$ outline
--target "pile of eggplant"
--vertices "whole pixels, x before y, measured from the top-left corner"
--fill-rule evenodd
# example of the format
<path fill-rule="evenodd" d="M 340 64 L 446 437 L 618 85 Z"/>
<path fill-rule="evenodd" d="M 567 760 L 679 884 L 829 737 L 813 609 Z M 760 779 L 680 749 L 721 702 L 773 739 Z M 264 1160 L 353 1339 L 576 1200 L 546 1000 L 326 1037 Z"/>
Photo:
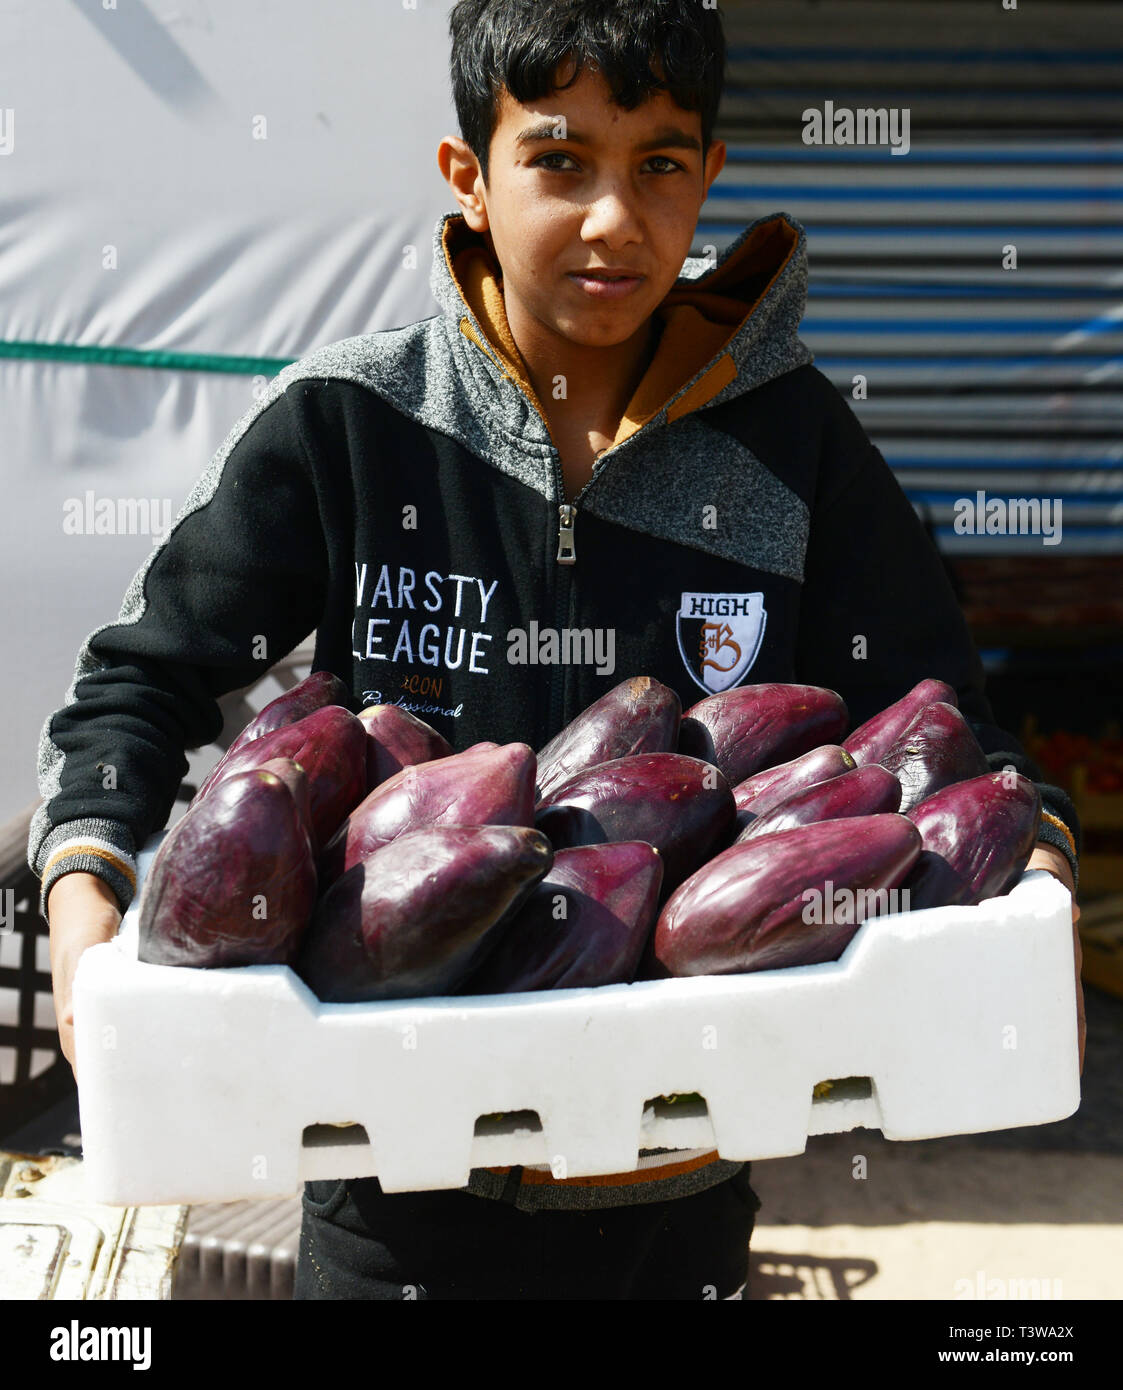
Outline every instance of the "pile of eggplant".
<path fill-rule="evenodd" d="M 837 959 L 864 920 L 888 911 L 971 904 L 1007 892 L 1020 877 L 1037 837 L 1042 805 L 1036 785 L 1011 769 L 993 773 L 948 684 L 928 679 L 851 733 L 845 702 L 827 688 L 778 683 L 740 687 L 704 698 L 684 712 L 676 692 L 648 677 L 629 678 L 599 699 L 536 754 L 528 744 L 480 742 L 456 754 L 438 732 L 394 704 L 350 712 L 348 689 L 332 674 L 319 671 L 265 707 L 235 740 L 159 848 L 144 883 L 139 908 L 139 957 L 149 963 L 203 967 L 287 963 L 324 1002 L 351 1002 L 446 995 L 482 995 L 775 969 Z"/>

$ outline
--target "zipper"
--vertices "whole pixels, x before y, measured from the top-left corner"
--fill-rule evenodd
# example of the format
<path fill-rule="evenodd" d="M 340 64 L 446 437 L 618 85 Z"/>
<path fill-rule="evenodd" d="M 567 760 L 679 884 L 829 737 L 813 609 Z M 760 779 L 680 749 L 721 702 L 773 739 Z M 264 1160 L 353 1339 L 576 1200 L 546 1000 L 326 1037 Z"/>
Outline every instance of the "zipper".
<path fill-rule="evenodd" d="M 553 570 L 555 578 L 555 632 L 572 626 L 572 612 L 575 596 L 576 534 L 577 504 L 597 477 L 595 472 L 579 490 L 572 502 L 564 501 L 558 504 L 557 545 Z M 550 679 L 550 724 L 549 737 L 560 731 L 568 704 L 572 680 L 568 667 L 560 663 L 552 668 Z M 567 498 L 560 457 L 555 449 L 554 471 L 558 498 Z M 597 465 L 611 449 L 605 449 L 597 458 Z"/>
<path fill-rule="evenodd" d="M 558 547 L 555 559 L 557 564 L 570 566 L 576 564 L 575 527 L 578 509 L 576 504 L 580 501 L 596 478 L 595 469 L 600 466 L 600 461 L 609 453 L 613 451 L 614 446 L 602 451 L 597 455 L 593 474 L 579 490 L 572 503 L 561 503 L 558 508 L 559 517 L 557 531 Z M 559 497 L 565 497 L 564 480 L 559 462 L 554 465 Z"/>
<path fill-rule="evenodd" d="M 558 506 L 557 548 L 552 569 L 554 577 L 554 629 L 559 633 L 566 625 L 572 587 L 573 567 L 576 562 L 575 539 L 576 507 L 568 502 L 559 453 L 554 449 L 554 468 L 557 497 L 561 500 Z M 549 727 L 547 737 L 552 738 L 562 727 L 566 696 L 564 664 L 556 663 L 549 668 Z"/>
<path fill-rule="evenodd" d="M 589 482 L 580 489 L 572 504 L 565 500 L 567 496 L 559 452 L 554 448 L 554 471 L 556 495 L 563 500 L 558 506 L 557 549 L 554 558 L 554 627 L 557 632 L 570 625 L 568 619 L 573 597 L 572 568 L 576 562 L 575 538 L 576 504 L 587 489 Z M 547 701 L 549 728 L 542 731 L 538 746 L 543 745 L 561 728 L 567 693 L 566 667 L 557 663 L 550 669 Z M 509 381 L 509 374 L 480 339 L 468 319 L 463 319 L 460 328 Z"/>
<path fill-rule="evenodd" d="M 559 451 L 555 447 L 553 464 L 557 498 L 563 499 L 558 505 L 558 518 L 556 530 L 557 549 L 554 555 L 554 602 L 555 630 L 559 632 L 570 625 L 575 596 L 574 585 L 574 568 L 576 564 L 576 521 L 579 503 L 588 489 L 596 480 L 598 467 L 605 456 L 619 446 L 614 444 L 597 455 L 592 475 L 579 490 L 572 502 L 568 502 Z M 560 674 L 555 666 L 549 677 L 548 705 L 550 728 L 543 733 L 542 744 L 560 730 L 571 683 L 567 667 L 563 665 Z M 461 330 L 508 381 L 521 391 L 521 387 L 484 343 L 473 327 L 470 319 L 464 317 L 460 323 Z M 545 416 L 538 403 L 531 401 L 544 421 Z"/>
<path fill-rule="evenodd" d="M 576 561 L 574 524 L 576 515 L 576 507 L 570 504 L 559 505 L 558 546 L 556 560 L 559 565 L 573 565 Z"/>

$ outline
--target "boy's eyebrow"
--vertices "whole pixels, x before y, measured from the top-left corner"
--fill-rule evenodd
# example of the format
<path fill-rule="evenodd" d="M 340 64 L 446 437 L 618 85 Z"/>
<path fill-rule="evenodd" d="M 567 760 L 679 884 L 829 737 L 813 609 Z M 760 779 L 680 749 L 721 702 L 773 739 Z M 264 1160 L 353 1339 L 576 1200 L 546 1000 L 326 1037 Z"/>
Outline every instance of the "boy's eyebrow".
<path fill-rule="evenodd" d="M 637 152 L 647 152 L 659 148 L 674 147 L 701 152 L 701 143 L 696 137 L 676 127 L 668 127 L 659 131 L 656 136 L 635 146 Z M 544 140 L 556 138 L 557 123 L 555 119 L 548 119 L 523 130 L 515 138 L 515 143 L 520 146 L 532 144 Z M 586 135 L 568 129 L 565 138 L 567 142 L 585 145 L 590 143 Z"/>

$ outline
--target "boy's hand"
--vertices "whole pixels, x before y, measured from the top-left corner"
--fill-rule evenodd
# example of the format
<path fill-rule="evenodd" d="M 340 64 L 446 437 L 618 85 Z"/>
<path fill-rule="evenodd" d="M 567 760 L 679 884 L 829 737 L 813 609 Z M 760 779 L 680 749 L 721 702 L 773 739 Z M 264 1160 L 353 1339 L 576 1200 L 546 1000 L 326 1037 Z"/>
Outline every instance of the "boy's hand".
<path fill-rule="evenodd" d="M 73 981 L 81 954 L 87 947 L 111 940 L 116 936 L 122 916 L 117 898 L 106 882 L 96 875 L 84 872 L 74 872 L 61 876 L 51 888 L 47 901 L 50 957 L 54 1003 L 61 1048 L 77 1079 L 74 1042 Z"/>
<path fill-rule="evenodd" d="M 1083 993 L 1081 980 L 1082 952 L 1077 923 L 1081 913 L 1076 901 L 1072 871 L 1067 858 L 1055 846 L 1039 841 L 1035 846 L 1027 864 L 1027 870 L 1044 869 L 1060 879 L 1072 895 L 1072 913 L 1076 977 L 1075 981 L 1076 989 L 1079 1059 L 1079 1071 L 1082 1076 L 1084 1059 L 1086 1030 Z"/>

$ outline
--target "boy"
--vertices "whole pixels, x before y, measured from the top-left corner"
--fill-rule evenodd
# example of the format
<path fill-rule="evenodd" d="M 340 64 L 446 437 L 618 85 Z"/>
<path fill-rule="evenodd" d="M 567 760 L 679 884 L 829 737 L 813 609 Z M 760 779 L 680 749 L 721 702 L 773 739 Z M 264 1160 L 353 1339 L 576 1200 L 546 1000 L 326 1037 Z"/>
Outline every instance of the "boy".
<path fill-rule="evenodd" d="M 743 682 L 808 682 L 840 691 L 856 726 L 928 675 L 950 682 L 992 763 L 1041 775 L 993 722 L 978 660 L 935 551 L 885 462 L 796 334 L 805 303 L 806 257 L 803 229 L 783 214 L 758 219 L 712 265 L 684 262 L 725 147 L 712 139 L 725 59 L 719 16 L 692 0 L 461 0 L 451 14 L 453 86 L 463 138 L 442 140 L 437 159 L 461 210 L 439 220 L 431 280 L 441 313 L 422 322 L 333 344 L 288 367 L 235 427 L 127 594 L 120 618 L 87 639 L 66 704 L 44 725 L 40 769 L 43 804 L 32 828 L 28 858 L 42 879 L 63 1048 L 72 1059 L 71 978 L 84 945 L 111 937 L 135 887 L 134 852 L 166 820 L 186 765 L 182 750 L 211 742 L 222 728 L 217 697 L 249 683 L 316 628 L 315 666 L 350 680 L 356 705 L 394 701 L 420 714 L 460 750 L 481 739 L 543 743 L 623 676 L 649 673 L 677 690 L 684 703 Z M 758 1203 L 745 1165 L 696 1151 L 643 1153 L 635 1172 L 559 1181 L 541 1169 L 474 1170 L 466 1190 L 383 1195 L 376 1179 L 306 1184 L 297 1298 L 738 1298 L 746 1282 L 748 1243 Z M 611 634 L 612 662 L 542 665 L 517 660 L 519 634 L 565 629 Z M 1032 862 L 1075 886 L 1079 825 L 1064 793 L 1043 786 L 1046 814 Z M 98 766 L 115 765 L 117 788 L 103 791 Z"/>

